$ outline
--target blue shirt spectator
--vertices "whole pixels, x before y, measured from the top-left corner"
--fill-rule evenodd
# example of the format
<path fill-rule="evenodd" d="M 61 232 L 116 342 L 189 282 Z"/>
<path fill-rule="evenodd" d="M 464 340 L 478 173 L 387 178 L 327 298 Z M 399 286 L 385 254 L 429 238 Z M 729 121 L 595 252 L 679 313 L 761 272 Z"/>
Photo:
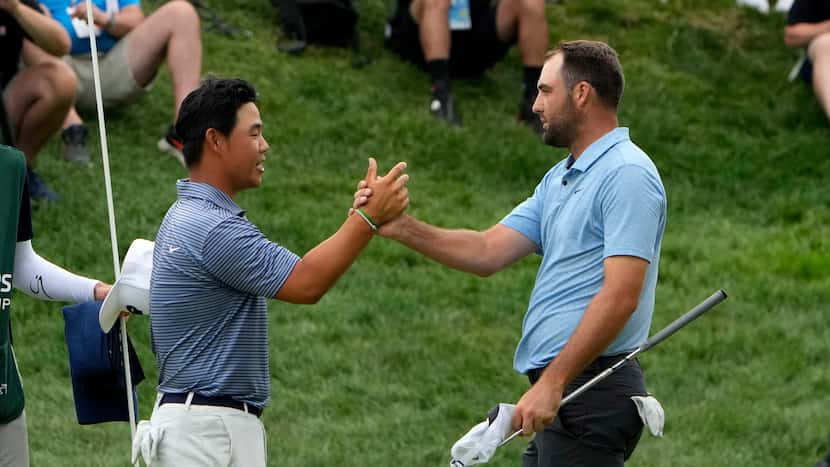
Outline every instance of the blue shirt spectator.
<path fill-rule="evenodd" d="M 536 188 L 532 196 L 514 209 L 501 223 L 521 233 L 534 242 L 542 259 L 523 324 L 523 333 L 515 354 L 514 368 L 521 373 L 544 367 L 559 353 L 573 333 L 590 301 L 599 292 L 604 280 L 603 261 L 610 256 L 636 256 L 650 262 L 637 309 L 603 355 L 616 355 L 633 349 L 646 342 L 652 316 L 661 242 L 666 222 L 666 195 L 657 169 L 647 155 L 630 140 L 628 128 L 617 128 L 595 142 L 575 161 L 570 156 L 550 169 Z"/>
<path fill-rule="evenodd" d="M 119 109 L 133 103 L 148 91 L 162 64 L 167 64 L 171 77 L 174 101 L 173 116 L 177 113 L 184 97 L 198 86 L 202 59 L 200 20 L 193 4 L 185 0 L 166 1 L 146 17 L 138 0 L 93 0 L 91 12 L 97 39 L 98 63 L 101 98 L 104 108 Z M 90 33 L 87 24 L 88 13 L 84 0 L 44 0 L 44 4 L 61 28 L 65 30 L 71 42 L 70 53 L 63 61 L 71 67 L 77 79 L 77 93 L 73 105 L 64 121 L 61 136 L 66 160 L 88 164 L 92 157 L 87 146 L 89 131 L 76 109 L 93 114 L 97 104 L 95 80 L 92 63 Z M 169 153 L 183 166 L 182 143 L 171 125 L 157 144 L 158 148 Z"/>
<path fill-rule="evenodd" d="M 61 23 L 70 36 L 71 44 L 70 55 L 87 54 L 91 52 L 89 33 L 86 22 L 79 19 L 73 19 L 71 13 L 79 2 L 72 0 L 42 0 L 42 2 L 49 10 L 54 19 Z M 133 5 L 140 6 L 140 0 L 92 0 L 93 5 L 111 15 L 116 13 L 125 7 Z M 96 43 L 99 53 L 105 53 L 112 49 L 119 39 L 101 28 L 95 28 L 99 31 L 96 35 Z"/>

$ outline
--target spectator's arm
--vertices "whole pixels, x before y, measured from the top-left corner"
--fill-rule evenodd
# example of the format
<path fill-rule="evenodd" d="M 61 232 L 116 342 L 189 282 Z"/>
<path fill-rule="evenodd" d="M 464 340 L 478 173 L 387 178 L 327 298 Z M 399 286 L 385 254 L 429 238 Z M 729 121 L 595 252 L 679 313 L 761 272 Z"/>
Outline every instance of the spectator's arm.
<path fill-rule="evenodd" d="M 818 23 L 811 23 L 803 22 L 790 25 L 785 28 L 785 42 L 788 47 L 795 48 L 805 47 L 816 37 L 822 34 L 830 32 L 830 20 L 826 20 Z"/>
<path fill-rule="evenodd" d="M 68 33 L 58 22 L 39 11 L 17 0 L 0 0 L 0 8 L 8 12 L 18 23 L 35 44 L 50 54 L 59 57 L 65 55 L 69 52 L 71 43 Z"/>
<path fill-rule="evenodd" d="M 114 14 L 112 22 L 106 30 L 110 34 L 116 37 L 122 37 L 126 35 L 141 23 L 145 18 L 141 8 L 137 5 L 132 5 L 123 8 L 119 12 Z M 100 26 L 105 26 L 108 19 Z"/>

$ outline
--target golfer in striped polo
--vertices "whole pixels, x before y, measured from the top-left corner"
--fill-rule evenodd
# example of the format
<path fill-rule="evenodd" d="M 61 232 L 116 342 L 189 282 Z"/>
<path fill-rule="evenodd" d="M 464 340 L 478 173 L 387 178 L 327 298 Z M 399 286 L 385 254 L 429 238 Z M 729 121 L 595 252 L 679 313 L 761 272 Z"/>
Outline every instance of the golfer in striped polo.
<path fill-rule="evenodd" d="M 266 466 L 265 432 L 259 417 L 269 400 L 270 388 L 266 299 L 271 298 L 293 303 L 315 303 L 328 291 L 367 245 L 377 227 L 401 215 L 409 203 L 404 163 L 397 164 L 386 176 L 376 177 L 376 163 L 371 159 L 367 179 L 373 181 L 373 198 L 358 215 L 349 216 L 339 230 L 301 258 L 263 235 L 233 200 L 240 191 L 261 185 L 268 148 L 253 86 L 239 79 L 209 79 L 184 99 L 175 129 L 182 138 L 190 178 L 177 182 L 178 198 L 165 217 L 155 240 L 150 296 L 152 341 L 159 370 L 159 397 L 150 422 L 142 422 L 134 443 L 144 447 L 145 462 L 152 461 L 154 466 Z"/>

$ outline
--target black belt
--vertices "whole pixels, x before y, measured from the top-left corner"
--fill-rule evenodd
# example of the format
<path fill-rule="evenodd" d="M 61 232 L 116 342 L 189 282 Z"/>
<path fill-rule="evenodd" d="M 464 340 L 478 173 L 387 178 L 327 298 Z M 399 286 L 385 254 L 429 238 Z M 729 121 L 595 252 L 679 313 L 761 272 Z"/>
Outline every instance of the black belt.
<path fill-rule="evenodd" d="M 195 405 L 227 407 L 243 411 L 246 411 L 247 404 L 247 412 L 256 416 L 260 417 L 262 413 L 262 409 L 252 405 L 234 399 L 228 396 L 205 396 L 194 393 L 190 404 Z M 190 393 L 164 393 L 158 405 L 163 405 L 169 403 L 185 404 Z"/>
<path fill-rule="evenodd" d="M 588 364 L 581 374 L 588 372 L 595 373 L 597 374 L 612 366 L 629 354 L 630 352 L 623 353 L 609 356 L 601 356 L 596 358 L 595 360 Z M 546 368 L 547 367 L 542 367 L 529 370 L 527 373 L 528 378 L 532 385 L 536 383 Z M 637 361 L 636 357 L 633 361 Z"/>

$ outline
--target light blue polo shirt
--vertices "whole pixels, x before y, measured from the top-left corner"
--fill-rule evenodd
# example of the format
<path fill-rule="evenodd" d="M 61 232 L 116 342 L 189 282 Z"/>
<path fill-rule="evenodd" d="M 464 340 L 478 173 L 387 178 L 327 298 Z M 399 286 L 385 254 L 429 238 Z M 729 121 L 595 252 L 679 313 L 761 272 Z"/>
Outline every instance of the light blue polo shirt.
<path fill-rule="evenodd" d="M 546 366 L 560 352 L 572 335 L 589 303 L 602 287 L 604 279 L 604 260 L 611 256 L 633 256 L 643 258 L 649 262 L 638 306 L 623 329 L 602 355 L 615 355 L 635 349 L 647 340 L 652 317 L 662 236 L 665 229 L 667 208 L 665 191 L 656 167 L 647 155 L 630 140 L 628 128 L 617 128 L 592 143 L 575 162 L 571 155 L 549 170 L 530 197 L 515 208 L 500 223 L 521 233 L 536 244 L 542 259 L 523 324 L 522 336 L 515 353 L 514 368 L 521 373 Z"/>
<path fill-rule="evenodd" d="M 165 216 L 155 242 L 150 290 L 150 311 L 152 345 L 159 371 L 159 391 L 167 393 L 195 392 L 205 396 L 228 396 L 263 409 L 270 397 L 270 381 L 268 343 L 267 299 L 275 296 L 299 260 L 298 256 L 268 239 L 245 218 L 243 210 L 223 192 L 208 184 L 180 180 L 177 184 L 178 198 Z"/>

